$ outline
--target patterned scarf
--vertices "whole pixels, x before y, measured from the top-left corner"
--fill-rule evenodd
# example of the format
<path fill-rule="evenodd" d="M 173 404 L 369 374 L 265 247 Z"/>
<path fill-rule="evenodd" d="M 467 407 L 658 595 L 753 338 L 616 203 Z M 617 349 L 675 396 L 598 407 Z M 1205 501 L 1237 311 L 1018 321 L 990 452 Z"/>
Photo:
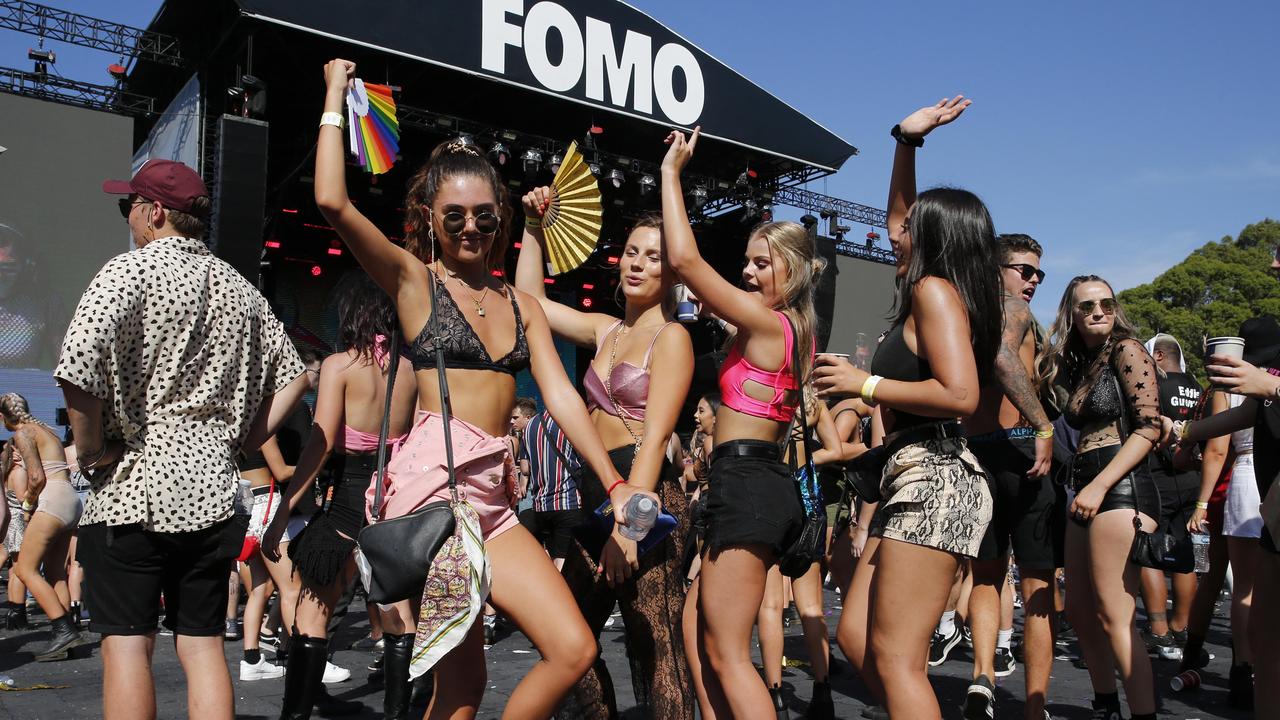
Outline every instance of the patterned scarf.
<path fill-rule="evenodd" d="M 455 534 L 445 541 L 430 568 L 424 589 L 410 666 L 410 677 L 416 678 L 427 672 L 443 657 L 462 642 L 479 616 L 490 591 L 491 571 L 476 511 L 464 501 L 453 504 L 456 525 Z"/>

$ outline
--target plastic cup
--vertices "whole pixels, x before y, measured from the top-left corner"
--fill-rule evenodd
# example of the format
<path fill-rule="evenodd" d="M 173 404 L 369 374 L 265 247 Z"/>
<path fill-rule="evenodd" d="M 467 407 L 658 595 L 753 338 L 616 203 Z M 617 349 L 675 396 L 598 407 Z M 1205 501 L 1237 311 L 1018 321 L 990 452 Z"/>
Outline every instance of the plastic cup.
<path fill-rule="evenodd" d="M 1181 692 L 1185 690 L 1194 690 L 1199 688 L 1201 684 L 1201 675 L 1195 670 L 1187 670 L 1174 677 L 1170 681 L 1170 686 L 1173 691 L 1177 692 Z"/>
<path fill-rule="evenodd" d="M 1223 336 L 1208 339 L 1206 343 L 1207 354 L 1211 356 L 1216 355 L 1232 357 L 1236 359 L 1242 359 L 1246 342 L 1240 337 Z"/>
<path fill-rule="evenodd" d="M 684 323 L 692 323 L 697 321 L 698 317 L 696 305 L 688 300 L 677 303 L 676 308 L 676 317 L 679 322 Z"/>

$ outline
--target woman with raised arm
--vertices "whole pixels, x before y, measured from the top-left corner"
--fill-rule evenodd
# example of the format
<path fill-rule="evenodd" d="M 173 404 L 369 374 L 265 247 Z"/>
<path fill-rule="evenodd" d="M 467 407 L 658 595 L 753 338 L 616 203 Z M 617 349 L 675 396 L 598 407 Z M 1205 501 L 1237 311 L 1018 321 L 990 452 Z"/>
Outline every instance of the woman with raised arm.
<path fill-rule="evenodd" d="M 552 196 L 545 186 L 524 196 L 525 228 L 516 274 L 517 288 L 538 299 L 553 333 L 597 352 L 583 378 L 588 410 L 618 472 L 627 477 L 629 484 L 659 494 L 664 508 L 678 519 L 677 530 L 643 556 L 637 555 L 637 544 L 614 529 L 599 558 L 593 557 L 578 543 L 566 559 L 562 572 L 597 638 L 616 603 L 621 607 L 637 702 L 657 718 L 688 718 L 694 713 L 688 662 L 679 638 L 684 589 L 680 568 L 689 508 L 675 468 L 666 457 L 667 445 L 692 380 L 694 351 L 687 330 L 674 320 L 673 275 L 663 257 L 662 217 L 651 213 L 636 220 L 618 261 L 619 289 L 625 301 L 622 320 L 602 313 L 583 313 L 545 297 L 541 218 Z M 607 668 L 600 659 L 574 689 L 574 699 L 586 718 L 616 717 L 617 709 Z M 580 488 L 584 512 L 592 512 L 606 501 L 598 479 L 586 473 Z"/>
<path fill-rule="evenodd" d="M 69 613 L 70 601 L 66 580 L 69 544 L 82 512 L 82 505 L 71 485 L 67 461 L 61 442 L 51 428 L 31 415 L 26 399 L 14 392 L 0 396 L 0 416 L 6 429 L 13 433 L 11 461 L 17 474 L 25 474 L 25 495 L 22 499 L 21 511 L 26 524 L 21 549 L 13 569 L 49 619 L 52 626 L 52 639 L 49 646 L 34 657 L 40 661 L 66 659 L 69 650 L 81 644 L 82 638 Z"/>
<path fill-rule="evenodd" d="M 262 552 L 269 558 L 279 558 L 279 544 L 293 511 L 310 496 L 315 479 L 327 462 L 334 470 L 327 501 L 289 545 L 288 552 L 294 568 L 289 596 L 298 597 L 293 624 L 302 639 L 287 662 L 284 705 L 286 717 L 312 705 L 326 672 L 325 653 L 310 650 L 316 646 L 327 649 L 327 627 L 335 607 L 353 575 L 356 538 L 365 521 L 366 494 L 376 471 L 378 441 L 386 399 L 387 376 L 392 362 L 400 363 L 392 398 L 388 443 L 394 445 L 407 433 L 412 423 L 416 392 L 411 365 L 389 344 L 396 317 L 388 296 L 363 273 L 349 284 L 339 302 L 339 341 L 343 351 L 330 355 L 322 364 L 313 427 L 285 492 L 278 499 L 280 509 L 262 536 Z M 383 614 L 385 684 L 384 717 L 401 720 L 407 716 L 409 703 L 409 664 L 416 622 L 408 601 Z"/>
<path fill-rule="evenodd" d="M 1071 466 L 1071 482 L 1076 494 L 1070 508 L 1064 565 L 1068 587 L 1091 588 L 1092 592 L 1072 592 L 1066 606 L 1094 687 L 1094 717 L 1117 720 L 1122 717 L 1114 677 L 1120 672 L 1132 717 L 1139 720 L 1155 718 L 1155 695 L 1150 661 L 1136 624 L 1136 599 L 1140 567 L 1129 559 L 1137 522 L 1146 533 L 1154 530 L 1160 513 L 1159 492 L 1147 460 L 1162 435 L 1156 367 L 1116 299 L 1110 285 L 1098 276 L 1073 277 L 1062 296 L 1051 336 L 1039 362 L 1045 385 L 1065 387 L 1071 393 L 1063 414 L 1069 425 L 1082 433 Z"/>
<path fill-rule="evenodd" d="M 812 368 L 815 320 L 812 295 L 823 264 L 804 228 L 795 222 L 772 222 L 754 228 L 746 244 L 741 288 L 730 284 L 700 255 L 684 204 L 679 174 L 692 158 L 701 131 L 696 128 L 688 141 L 682 131 L 672 131 L 665 140 L 670 146 L 662 164 L 662 199 L 667 261 L 708 310 L 737 329 L 719 376 L 721 403 L 717 418 L 704 517 L 705 539 L 701 571 L 686 600 L 698 609 L 697 656 L 690 661 L 702 664 L 699 700 L 703 717 L 775 718 L 770 695 L 751 661 L 751 632 L 764 594 L 768 570 L 801 533 L 805 517 L 799 490 L 779 447 L 799 402 L 801 381 Z"/>
<path fill-rule="evenodd" d="M 944 187 L 916 194 L 915 152 L 930 131 L 957 118 L 970 103 L 960 96 L 914 112 L 892 129 L 897 145 L 888 202 L 890 241 L 897 258 L 898 287 L 892 326 L 872 360 L 872 375 L 835 356 L 822 355 L 814 382 L 824 395 L 859 396 L 881 409 L 885 435 L 880 489 L 883 499 L 876 512 L 838 630 L 839 644 L 893 717 L 938 718 L 940 711 L 926 673 L 930 640 L 960 562 L 975 555 L 992 514 L 992 500 L 983 471 L 965 443 L 957 419 L 971 414 L 977 406 L 980 383 L 990 380 L 1001 331 L 1001 306 L 993 224 L 983 203 L 971 192 Z"/>
<path fill-rule="evenodd" d="M 450 496 L 442 449 L 443 429 L 435 347 L 442 346 L 452 411 L 451 426 L 459 492 L 476 513 L 492 578 L 489 601 L 533 642 L 543 657 L 512 692 L 503 715 L 507 718 L 546 718 L 595 659 L 598 647 L 570 592 L 544 550 L 518 522 L 511 503 L 513 466 L 504 437 L 516 396 L 515 373 L 530 367 L 549 411 L 589 466 L 625 524 L 625 505 L 633 494 L 645 492 L 620 478 L 559 358 L 543 312 L 537 301 L 501 280 L 511 212 L 504 180 L 480 149 L 459 139 L 440 144 L 411 181 L 405 204 L 408 229 L 405 249 L 395 245 L 349 201 L 345 179 L 345 138 L 340 124 L 344 94 L 354 75 L 355 63 L 335 59 L 325 66 L 327 91 L 319 136 L 314 189 L 318 207 L 369 275 L 394 301 L 418 387 L 418 413 L 397 458 L 432 458 L 422 473 L 400 473 L 387 492 L 383 517 L 397 517 Z M 428 717 L 474 717 L 486 684 L 482 623 L 473 622 L 464 639 L 435 665 L 435 689 Z M 428 323 L 434 308 L 438 329 Z"/>

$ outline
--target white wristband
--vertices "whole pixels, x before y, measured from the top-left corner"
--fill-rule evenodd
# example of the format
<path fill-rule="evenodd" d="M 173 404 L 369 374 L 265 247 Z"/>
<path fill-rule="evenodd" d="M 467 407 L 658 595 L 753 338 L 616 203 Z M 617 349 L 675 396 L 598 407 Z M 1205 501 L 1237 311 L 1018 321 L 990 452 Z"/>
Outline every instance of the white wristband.
<path fill-rule="evenodd" d="M 340 129 L 343 127 L 344 121 L 342 114 L 335 112 L 324 112 L 321 117 L 319 126 L 332 125 Z"/>

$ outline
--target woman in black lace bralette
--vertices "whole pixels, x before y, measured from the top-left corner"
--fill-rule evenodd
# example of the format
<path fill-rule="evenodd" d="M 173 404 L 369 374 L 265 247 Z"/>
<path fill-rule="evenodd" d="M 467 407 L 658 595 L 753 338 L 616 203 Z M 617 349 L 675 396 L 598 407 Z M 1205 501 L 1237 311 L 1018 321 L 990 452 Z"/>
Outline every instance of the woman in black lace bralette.
<path fill-rule="evenodd" d="M 461 503 L 454 508 L 459 525 L 470 529 L 451 538 L 431 564 L 430 602 L 423 602 L 411 673 L 436 670 L 430 717 L 474 717 L 486 687 L 482 624 L 478 620 L 485 596 L 531 640 L 543 656 L 509 696 L 505 712 L 508 717 L 545 718 L 594 661 L 598 647 L 563 578 L 531 534 L 517 523 L 513 509 L 514 465 L 505 436 L 516 397 L 516 373 L 531 368 L 547 408 L 620 511 L 639 489 L 625 483 L 616 471 L 578 393 L 566 375 L 538 301 L 504 282 L 503 271 L 512 210 L 504 180 L 479 147 L 461 138 L 440 144 L 411 180 L 405 203 L 406 247 L 398 247 L 351 203 L 346 190 L 345 136 L 341 127 L 344 96 L 355 77 L 355 63 L 335 59 L 325 66 L 326 93 L 316 154 L 315 197 L 319 209 L 375 282 L 394 300 L 418 387 L 419 411 L 406 441 L 388 467 L 386 494 L 379 518 L 404 516 L 431 501 L 450 499 L 442 448 L 444 429 L 434 341 L 441 338 L 452 412 L 449 424 Z M 467 614 L 461 622 L 453 620 L 453 607 Z"/>
<path fill-rule="evenodd" d="M 1069 587 L 1081 589 L 1070 593 L 1067 611 L 1077 632 L 1095 692 L 1095 717 L 1121 718 L 1115 683 L 1116 670 L 1120 672 L 1133 719 L 1154 718 L 1155 702 L 1151 665 L 1136 626 L 1135 613 L 1140 568 L 1129 560 L 1136 514 L 1146 532 L 1154 531 L 1160 508 L 1158 492 L 1148 466 L 1148 456 L 1162 437 L 1155 363 L 1135 335 L 1135 328 L 1124 315 L 1108 282 L 1092 275 L 1074 277 L 1063 294 L 1050 342 L 1038 362 L 1045 384 L 1063 386 L 1070 394 L 1064 414 L 1068 423 L 1082 434 L 1070 470 L 1075 497 L 1069 511 L 1065 565 Z"/>

